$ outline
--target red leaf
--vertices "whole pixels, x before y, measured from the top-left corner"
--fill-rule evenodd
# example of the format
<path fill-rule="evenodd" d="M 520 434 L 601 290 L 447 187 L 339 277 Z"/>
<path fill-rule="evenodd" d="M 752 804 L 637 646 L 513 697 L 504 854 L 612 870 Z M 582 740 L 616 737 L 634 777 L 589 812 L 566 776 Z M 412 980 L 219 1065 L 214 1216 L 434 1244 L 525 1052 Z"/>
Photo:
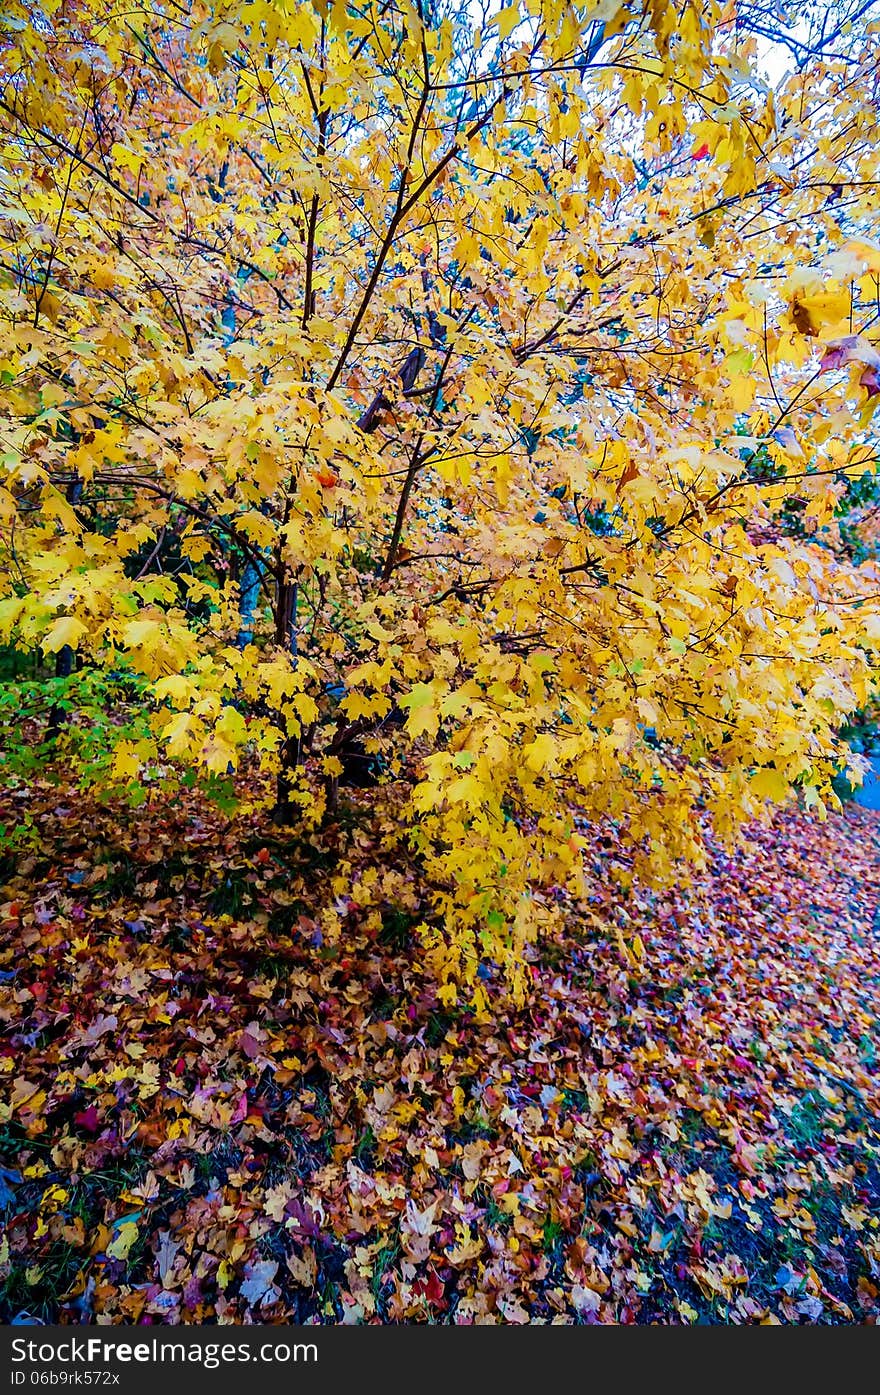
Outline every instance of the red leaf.
<path fill-rule="evenodd" d="M 426 1278 L 418 1278 L 413 1285 L 413 1292 L 417 1295 L 425 1298 L 429 1306 L 442 1309 L 446 1308 L 445 1290 L 444 1285 L 435 1270 L 431 1267 Z"/>

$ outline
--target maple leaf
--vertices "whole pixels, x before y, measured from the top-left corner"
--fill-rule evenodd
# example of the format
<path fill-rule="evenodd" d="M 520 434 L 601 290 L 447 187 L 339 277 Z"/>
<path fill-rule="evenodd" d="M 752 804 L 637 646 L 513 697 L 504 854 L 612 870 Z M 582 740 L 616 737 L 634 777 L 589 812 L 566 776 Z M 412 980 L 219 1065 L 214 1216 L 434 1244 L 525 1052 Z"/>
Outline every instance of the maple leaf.
<path fill-rule="evenodd" d="M 278 1261 L 270 1260 L 259 1260 L 246 1264 L 240 1290 L 242 1296 L 250 1304 L 258 1306 L 262 1303 L 272 1301 L 275 1292 L 272 1286 L 279 1267 Z"/>
<path fill-rule="evenodd" d="M 79 618 L 72 616 L 66 616 L 57 618 L 41 642 L 45 653 L 56 653 L 65 646 L 77 647 L 83 637 L 87 632 L 87 627 Z"/>
<path fill-rule="evenodd" d="M 137 1222 L 126 1219 L 115 1224 L 113 1240 L 105 1247 L 108 1258 L 125 1261 L 138 1238 L 139 1232 Z"/>
<path fill-rule="evenodd" d="M 838 323 L 849 315 L 851 304 L 851 297 L 848 289 L 825 289 L 796 295 L 792 304 L 791 313 L 794 324 L 801 333 L 813 337 L 818 336 L 826 326 Z"/>
<path fill-rule="evenodd" d="M 829 344 L 823 353 L 820 363 L 822 370 L 833 370 L 852 362 L 860 362 L 875 370 L 880 366 L 880 352 L 861 335 L 851 335 Z"/>
<path fill-rule="evenodd" d="M 160 1281 L 167 1288 L 170 1284 L 175 1260 L 182 1243 L 174 1241 L 169 1231 L 159 1232 L 156 1254 Z"/>
<path fill-rule="evenodd" d="M 74 1114 L 74 1122 L 81 1127 L 93 1134 L 97 1132 L 100 1125 L 99 1115 L 96 1106 L 93 1104 L 83 1111 L 79 1111 Z"/>
<path fill-rule="evenodd" d="M 439 1228 L 434 1219 L 439 1204 L 436 1200 L 420 1210 L 410 1198 L 407 1202 L 406 1212 L 401 1221 L 401 1240 L 407 1255 L 416 1263 L 422 1262 L 428 1258 L 432 1249 L 432 1238 Z"/>

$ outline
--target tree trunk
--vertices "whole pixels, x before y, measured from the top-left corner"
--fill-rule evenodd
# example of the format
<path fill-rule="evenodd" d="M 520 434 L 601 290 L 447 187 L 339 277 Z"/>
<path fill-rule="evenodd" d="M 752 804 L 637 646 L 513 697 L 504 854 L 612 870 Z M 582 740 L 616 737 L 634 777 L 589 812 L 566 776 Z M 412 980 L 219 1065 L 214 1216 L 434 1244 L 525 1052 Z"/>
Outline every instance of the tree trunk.
<path fill-rule="evenodd" d="M 74 652 L 71 646 L 65 644 L 55 655 L 55 675 L 56 679 L 66 678 L 71 676 L 74 670 Z M 55 740 L 68 719 L 68 715 L 57 701 L 50 710 L 47 729 L 47 739 Z"/>
<path fill-rule="evenodd" d="M 289 824 L 292 820 L 294 809 L 291 797 L 295 779 L 295 773 L 301 758 L 301 737 L 288 734 L 285 716 L 279 712 L 276 723 L 284 735 L 280 755 L 280 766 L 276 780 L 276 800 L 272 816 L 275 824 Z M 294 582 L 279 580 L 276 594 L 275 637 L 278 644 L 288 649 L 294 661 L 297 654 L 297 617 L 298 585 Z"/>
<path fill-rule="evenodd" d="M 243 649 L 253 640 L 255 618 L 261 581 L 260 571 L 254 562 L 248 559 L 244 564 L 240 580 L 240 627 L 237 639 L 238 648 Z"/>
<path fill-rule="evenodd" d="M 55 664 L 55 679 L 69 678 L 74 671 L 75 661 L 74 651 L 71 646 L 65 645 L 56 653 Z M 68 719 L 68 715 L 56 701 L 50 710 L 47 728 L 47 739 L 55 740 Z M 67 502 L 74 505 L 80 500 L 82 492 L 82 481 L 75 477 L 68 485 L 65 491 Z"/>

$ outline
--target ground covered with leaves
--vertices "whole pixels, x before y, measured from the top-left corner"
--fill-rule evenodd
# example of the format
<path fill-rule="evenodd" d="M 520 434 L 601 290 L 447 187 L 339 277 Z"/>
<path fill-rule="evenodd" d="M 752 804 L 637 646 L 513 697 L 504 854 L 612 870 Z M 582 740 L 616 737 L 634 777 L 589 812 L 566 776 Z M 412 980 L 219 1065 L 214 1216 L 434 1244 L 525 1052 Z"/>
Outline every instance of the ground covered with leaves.
<path fill-rule="evenodd" d="M 596 831 L 592 904 L 566 907 L 567 933 L 535 952 L 529 1003 L 515 1009 L 493 985 L 489 1012 L 443 1007 L 420 962 L 415 928 L 428 912 L 416 867 L 396 840 L 393 812 L 378 814 L 365 793 L 327 830 L 304 839 L 276 836 L 254 817 L 227 818 L 195 796 L 126 813 L 36 779 L 0 812 L 0 822 L 30 830 L 30 845 L 7 857 L 0 879 L 0 979 L 2 1042 L 0 1295 L 3 1321 L 117 1322 L 874 1323 L 880 1310 L 880 930 L 880 815 L 853 807 L 822 825 L 791 816 L 753 833 L 739 853 L 720 851 L 689 891 L 621 897 L 608 870 L 624 856 L 610 833 Z"/>

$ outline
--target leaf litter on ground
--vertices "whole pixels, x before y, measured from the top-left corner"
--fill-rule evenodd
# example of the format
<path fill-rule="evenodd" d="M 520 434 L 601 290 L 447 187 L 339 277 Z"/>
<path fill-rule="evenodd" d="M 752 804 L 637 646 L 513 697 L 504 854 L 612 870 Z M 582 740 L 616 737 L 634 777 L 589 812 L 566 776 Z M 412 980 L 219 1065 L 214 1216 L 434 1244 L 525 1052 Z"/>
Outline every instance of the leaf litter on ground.
<path fill-rule="evenodd" d="M 300 839 L 268 832 L 255 816 L 224 817 L 192 793 L 132 813 L 35 782 L 29 795 L 32 847 L 9 858 L 0 882 L 0 1009 L 4 1102 L 0 1107 L 0 1288 L 4 1318 L 54 1322 L 875 1323 L 880 1306 L 880 1075 L 878 1071 L 880 818 L 855 806 L 821 824 L 788 814 L 750 832 L 739 851 L 717 848 L 687 890 L 623 895 L 607 875 L 614 831 L 597 831 L 591 906 L 568 906 L 565 931 L 534 951 L 529 1001 L 516 1008 L 491 981 L 488 1011 L 444 1006 L 419 956 L 417 926 L 430 912 L 417 865 L 395 841 L 394 808 L 363 794 L 334 826 Z"/>

